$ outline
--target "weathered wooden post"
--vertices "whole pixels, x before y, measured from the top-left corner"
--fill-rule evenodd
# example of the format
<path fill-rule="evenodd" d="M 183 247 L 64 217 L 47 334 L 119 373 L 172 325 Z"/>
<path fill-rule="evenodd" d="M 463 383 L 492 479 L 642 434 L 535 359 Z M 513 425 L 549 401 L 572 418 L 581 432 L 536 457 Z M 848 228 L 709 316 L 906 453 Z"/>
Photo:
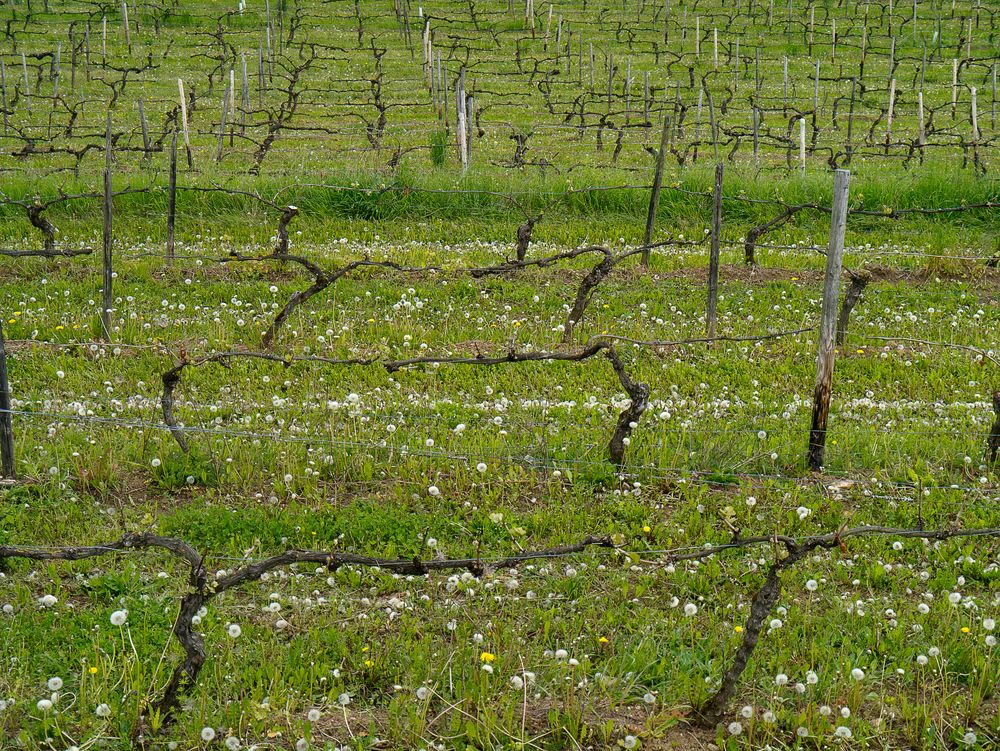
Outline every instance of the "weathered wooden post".
<path fill-rule="evenodd" d="M 178 78 L 179 99 L 181 118 L 181 124 L 189 169 L 193 167 L 188 124 L 186 99 L 183 80 Z"/>
<path fill-rule="evenodd" d="M 142 137 L 143 141 L 144 159 L 148 160 L 150 157 L 150 142 L 147 123 L 144 110 L 143 100 L 139 99 L 137 103 Z"/>
<path fill-rule="evenodd" d="M 818 471 L 824 466 L 827 428 L 835 357 L 836 323 L 848 207 L 850 171 L 838 169 L 835 174 L 830 230 L 819 337 L 816 384 L 813 399 L 812 422 L 809 442 L 808 463 L 811 470 Z"/>
<path fill-rule="evenodd" d="M 664 111 L 664 116 L 651 193 L 644 238 L 644 245 L 649 246 L 651 243 L 661 188 L 671 122 L 670 118 Z M 642 254 L 642 267 L 648 267 L 650 258 L 650 248 L 646 247 Z"/>
<path fill-rule="evenodd" d="M 177 134 L 176 129 L 172 135 L 171 144 L 168 185 L 167 235 L 166 246 L 166 254 L 169 264 L 174 261 L 175 239 L 176 195 L 177 167 Z"/>
<path fill-rule="evenodd" d="M 16 476 L 14 457 L 14 450 L 10 392 L 8 377 L 5 344 L 2 323 L 0 321 L 0 464 L 2 468 L 3 477 L 8 480 L 14 480 Z"/>
<path fill-rule="evenodd" d="M 111 169 L 112 159 L 112 114 L 110 110 L 107 115 L 106 125 L 105 166 L 103 177 L 103 288 L 101 319 L 104 337 L 107 341 L 111 341 L 111 312 L 113 304 L 112 232 L 112 222 L 113 202 Z"/>
<path fill-rule="evenodd" d="M 987 441 L 989 459 L 991 463 L 996 462 L 1000 451 L 1000 391 L 993 393 L 993 407 L 996 418 Z M 6 378 L 4 374 L 3 382 L 6 387 Z M 0 338 L 0 346 L 2 346 L 2 338 Z M 3 330 L 0 330 L 1 335 Z"/>
<path fill-rule="evenodd" d="M 711 243 L 708 286 L 708 297 L 706 321 L 706 334 L 708 339 L 714 339 L 716 335 L 717 321 L 718 283 L 722 220 L 722 199 L 724 164 L 720 162 L 716 164 L 713 197 L 713 210 L 711 234 Z"/>

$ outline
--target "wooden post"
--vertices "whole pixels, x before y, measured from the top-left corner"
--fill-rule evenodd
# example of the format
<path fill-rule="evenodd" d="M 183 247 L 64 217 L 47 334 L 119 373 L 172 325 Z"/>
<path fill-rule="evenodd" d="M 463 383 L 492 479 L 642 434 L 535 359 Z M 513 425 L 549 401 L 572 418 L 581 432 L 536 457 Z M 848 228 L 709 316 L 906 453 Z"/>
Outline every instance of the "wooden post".
<path fill-rule="evenodd" d="M 228 83 L 223 93 L 217 150 L 215 161 L 218 163 L 221 161 L 224 144 L 230 98 L 230 92 Z"/>
<path fill-rule="evenodd" d="M 128 17 L 128 11 L 127 2 L 123 0 L 121 4 L 122 12 L 122 22 L 129 54 L 132 52 L 132 45 Z"/>
<path fill-rule="evenodd" d="M 892 78 L 890 85 L 887 118 L 885 152 L 888 156 L 891 143 L 891 133 L 894 114 L 894 110 L 896 87 L 896 79 Z"/>
<path fill-rule="evenodd" d="M 806 123 L 805 118 L 800 118 L 799 121 L 800 149 L 799 147 L 800 167 L 801 171 L 804 175 L 806 167 Z"/>
<path fill-rule="evenodd" d="M 0 457 L 2 457 L 2 472 L 5 479 L 12 480 L 16 479 L 10 393 L 5 345 L 2 323 L 0 321 Z"/>
<path fill-rule="evenodd" d="M 924 110 L 923 99 L 923 93 L 921 90 L 918 94 L 918 127 L 917 144 L 922 156 L 923 155 L 925 136 Z"/>
<path fill-rule="evenodd" d="M 713 340 L 716 336 L 717 320 L 718 283 L 722 220 L 722 197 L 724 164 L 720 162 L 716 164 L 713 197 L 713 209 L 711 235 L 711 243 L 708 285 L 708 297 L 706 321 L 706 337 Z"/>
<path fill-rule="evenodd" d="M 242 76 L 241 83 L 241 133 L 245 133 L 246 127 L 246 121 L 250 105 L 250 100 L 248 76 L 247 67 L 246 54 L 244 51 L 241 55 Z"/>
<path fill-rule="evenodd" d="M 111 341 L 111 310 L 113 303 L 112 236 L 112 222 L 113 202 L 111 169 L 112 155 L 112 111 L 107 113 L 106 130 L 105 157 L 105 167 L 103 177 L 103 186 L 104 190 L 103 203 L 103 297 L 101 315 L 102 326 L 105 340 Z"/>
<path fill-rule="evenodd" d="M 166 245 L 166 253 L 168 262 L 172 263 L 174 258 L 175 238 L 176 196 L 177 162 L 177 130 L 172 134 L 168 184 L 167 238 Z"/>
<path fill-rule="evenodd" d="M 25 53 L 22 50 L 21 55 L 22 68 L 25 91 L 24 90 L 28 113 L 31 114 L 31 99 L 29 79 Z"/>
<path fill-rule="evenodd" d="M 991 430 L 987 443 L 989 459 L 991 463 L 996 463 L 1000 450 L 1000 391 L 993 393 L 993 408 L 996 418 Z M 2 338 L 0 338 L 0 345 L 2 345 Z M 6 383 L 6 377 L 3 382 Z"/>
<path fill-rule="evenodd" d="M 972 87 L 970 92 L 971 98 L 971 134 L 973 145 L 978 145 L 980 134 L 978 123 L 977 87 Z"/>
<path fill-rule="evenodd" d="M 139 99 L 137 103 L 144 150 L 144 159 L 148 160 L 150 157 L 150 143 L 147 123 L 144 111 L 143 99 Z"/>
<path fill-rule="evenodd" d="M 959 61 L 956 59 L 952 59 L 952 75 L 951 98 L 951 109 L 952 119 L 955 119 L 957 111 L 958 70 L 958 65 Z"/>
<path fill-rule="evenodd" d="M 181 117 L 181 124 L 189 169 L 192 168 L 192 156 L 190 144 L 188 124 L 186 99 L 185 97 L 184 84 L 182 79 L 178 79 L 179 98 Z"/>
<path fill-rule="evenodd" d="M 813 399 L 812 422 L 809 442 L 808 463 L 811 470 L 818 471 L 824 466 L 827 428 L 835 357 L 836 323 L 848 207 L 850 171 L 838 169 L 835 174 L 830 230 L 819 337 L 816 384 Z"/>
<path fill-rule="evenodd" d="M 657 155 L 656 163 L 644 237 L 644 245 L 649 246 L 652 241 L 652 237 L 661 189 L 666 156 L 668 139 L 670 131 L 671 120 L 664 110 L 664 115 L 659 148 Z M 646 247 L 642 254 L 642 265 L 648 268 L 650 259 L 650 248 Z"/>
<path fill-rule="evenodd" d="M 0 59 L 0 94 L 2 94 L 2 101 L 0 101 L 2 105 L 3 124 L 5 132 L 9 129 L 9 118 L 7 110 L 7 97 L 6 74 L 5 63 Z"/>

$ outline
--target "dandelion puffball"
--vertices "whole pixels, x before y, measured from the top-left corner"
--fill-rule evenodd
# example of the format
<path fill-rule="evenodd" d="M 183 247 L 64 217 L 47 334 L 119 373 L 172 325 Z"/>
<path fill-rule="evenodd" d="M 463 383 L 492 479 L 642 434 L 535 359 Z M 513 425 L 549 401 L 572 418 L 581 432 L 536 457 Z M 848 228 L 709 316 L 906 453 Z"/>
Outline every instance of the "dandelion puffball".
<path fill-rule="evenodd" d="M 110 617 L 110 623 L 114 626 L 122 626 L 126 623 L 128 615 L 128 611 L 124 609 L 113 612 Z"/>

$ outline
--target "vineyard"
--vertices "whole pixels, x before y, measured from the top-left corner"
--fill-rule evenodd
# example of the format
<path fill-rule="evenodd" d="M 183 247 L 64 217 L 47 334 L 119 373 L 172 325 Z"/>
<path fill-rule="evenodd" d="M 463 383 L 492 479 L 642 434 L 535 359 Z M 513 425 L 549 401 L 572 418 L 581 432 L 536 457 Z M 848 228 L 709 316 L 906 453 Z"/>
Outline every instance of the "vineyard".
<path fill-rule="evenodd" d="M 978 0 L 600 0 L 274 0 L 96 3 L 16 0 L 0 10 L 0 749 L 486 750 L 491 749 L 994 749 L 1000 747 L 1000 463 L 1000 234 L 997 107 L 1000 10 Z"/>

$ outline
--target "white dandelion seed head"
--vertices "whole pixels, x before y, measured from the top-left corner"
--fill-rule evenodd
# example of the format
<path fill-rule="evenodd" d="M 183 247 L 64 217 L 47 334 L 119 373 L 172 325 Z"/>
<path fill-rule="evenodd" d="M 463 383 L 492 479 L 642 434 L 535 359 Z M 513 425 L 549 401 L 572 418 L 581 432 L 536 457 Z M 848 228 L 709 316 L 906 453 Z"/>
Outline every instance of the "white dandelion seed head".
<path fill-rule="evenodd" d="M 128 615 L 128 611 L 124 609 L 113 612 L 110 617 L 110 623 L 114 626 L 122 626 L 126 623 Z"/>

